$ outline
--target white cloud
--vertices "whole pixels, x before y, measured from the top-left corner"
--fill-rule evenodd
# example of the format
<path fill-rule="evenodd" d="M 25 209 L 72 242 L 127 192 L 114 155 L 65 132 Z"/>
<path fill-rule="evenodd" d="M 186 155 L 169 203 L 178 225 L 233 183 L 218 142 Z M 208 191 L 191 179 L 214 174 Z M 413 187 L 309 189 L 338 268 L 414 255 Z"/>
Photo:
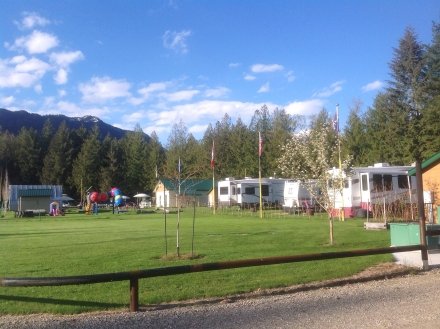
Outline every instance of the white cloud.
<path fill-rule="evenodd" d="M 195 95 L 199 94 L 201 92 L 198 90 L 182 90 L 184 91 L 180 91 L 172 93 L 161 93 L 160 96 L 166 99 L 166 101 L 170 102 L 174 102 L 185 101 L 192 99 Z"/>
<path fill-rule="evenodd" d="M 38 84 L 34 86 L 34 90 L 39 94 L 41 94 L 43 92 L 42 87 L 42 85 L 40 84 Z"/>
<path fill-rule="evenodd" d="M 289 71 L 286 75 L 287 80 L 288 82 L 292 82 L 297 78 L 293 75 L 293 71 Z"/>
<path fill-rule="evenodd" d="M 255 73 L 259 73 L 272 72 L 282 70 L 285 68 L 281 65 L 277 64 L 263 65 L 265 64 L 256 64 L 251 67 L 251 71 Z"/>
<path fill-rule="evenodd" d="M 231 90 L 225 87 L 218 87 L 213 89 L 208 89 L 204 92 L 204 96 L 207 97 L 219 98 L 224 96 L 228 94 L 230 91 Z"/>
<path fill-rule="evenodd" d="M 19 50 L 23 48 L 26 49 L 29 54 L 42 53 L 46 53 L 50 49 L 54 47 L 58 46 L 59 42 L 56 36 L 36 30 L 35 29 L 32 33 L 26 36 L 16 39 L 13 46 L 9 47 L 10 50 Z"/>
<path fill-rule="evenodd" d="M 208 126 L 208 124 L 204 124 L 206 125 L 194 125 L 188 128 L 189 133 L 200 133 L 205 132 Z"/>
<path fill-rule="evenodd" d="M 362 90 L 365 92 L 367 92 L 383 88 L 384 84 L 384 83 L 378 80 L 377 80 L 373 82 L 368 84 L 367 85 L 362 87 Z"/>
<path fill-rule="evenodd" d="M 171 131 L 171 127 L 166 126 L 162 126 L 150 125 L 143 129 L 146 134 L 151 135 L 153 131 L 157 133 L 158 134 L 169 132 Z M 117 126 L 118 128 L 118 125 L 114 125 Z"/>
<path fill-rule="evenodd" d="M 242 64 L 238 63 L 231 63 L 230 62 L 229 67 L 234 68 L 238 67 Z"/>
<path fill-rule="evenodd" d="M 319 99 L 312 99 L 314 100 L 302 101 L 296 101 L 291 103 L 284 107 L 284 108 L 288 114 L 295 115 L 310 115 L 319 113 L 319 111 L 321 111 L 324 106 L 324 101 Z"/>
<path fill-rule="evenodd" d="M 260 87 L 260 90 L 259 88 L 258 93 L 267 92 L 270 90 L 270 85 L 268 81 L 267 83 Z"/>
<path fill-rule="evenodd" d="M 23 12 L 22 15 L 24 16 L 21 22 L 14 21 L 14 22 L 18 27 L 20 29 L 31 29 L 36 26 L 44 26 L 51 23 L 50 22 L 50 21 L 38 15 L 38 14 L 34 12 L 28 13 L 30 12 Z"/>
<path fill-rule="evenodd" d="M 1 107 L 8 106 L 13 103 L 15 102 L 15 100 L 14 96 L 7 96 L 9 97 L 4 97 L 0 99 L 0 103 L 1 105 L 0 104 Z"/>
<path fill-rule="evenodd" d="M 127 115 L 123 115 L 122 118 L 124 122 L 138 122 L 143 118 L 145 117 L 145 113 L 141 112 L 134 112 Z"/>
<path fill-rule="evenodd" d="M 340 81 L 338 81 L 330 85 L 330 87 L 327 87 L 323 88 L 323 90 L 317 93 L 313 94 L 313 97 L 323 98 L 328 97 L 337 92 L 341 91 L 342 89 L 341 85 L 345 83 L 344 79 Z"/>
<path fill-rule="evenodd" d="M 112 80 L 108 77 L 99 78 L 97 77 L 92 78 L 90 83 L 82 83 L 79 85 L 79 89 L 83 94 L 82 100 L 86 102 L 97 103 L 104 102 L 115 98 L 124 97 L 130 97 L 132 93 L 128 92 L 131 87 L 130 83 L 129 83 L 124 80 Z"/>
<path fill-rule="evenodd" d="M 66 96 L 67 94 L 67 92 L 66 91 L 61 89 L 62 90 L 58 90 L 58 95 L 60 98 Z"/>
<path fill-rule="evenodd" d="M 80 51 L 76 51 L 72 52 L 52 52 L 50 55 L 50 61 L 57 65 L 59 67 L 65 68 L 70 66 L 73 63 L 79 60 L 85 59 L 84 58 L 84 54 Z"/>
<path fill-rule="evenodd" d="M 53 97 L 47 97 L 45 100 L 44 105 L 42 110 L 37 112 L 42 115 L 47 114 L 63 114 L 70 117 L 82 117 L 86 114 L 92 115 L 101 118 L 105 118 L 107 114 L 111 112 L 110 108 L 104 107 L 98 107 L 100 108 L 92 107 L 81 107 L 74 103 L 66 101 L 60 101 L 55 103 Z"/>
<path fill-rule="evenodd" d="M 246 75 L 245 75 L 244 79 L 248 81 L 251 81 L 256 79 L 256 77 L 248 74 Z"/>
<path fill-rule="evenodd" d="M 67 81 L 67 71 L 65 69 L 61 68 L 62 69 L 59 69 L 54 77 L 55 83 L 60 85 L 61 84 L 65 84 Z"/>
<path fill-rule="evenodd" d="M 51 70 L 51 66 L 47 63 L 35 58 L 28 59 L 24 56 L 16 56 L 10 59 L 0 60 L 0 87 L 19 87 L 28 88 L 32 86 L 44 76 L 47 70 Z"/>
<path fill-rule="evenodd" d="M 186 39 L 193 33 L 189 30 L 184 30 L 180 32 L 172 31 L 167 30 L 169 31 L 166 31 L 163 37 L 163 44 L 165 48 L 174 50 L 175 52 L 180 53 L 188 53 Z"/>
<path fill-rule="evenodd" d="M 37 58 L 33 57 L 29 59 L 27 59 L 19 63 L 15 66 L 15 71 L 20 72 L 25 72 L 42 71 L 46 72 L 47 70 L 51 69 L 51 66 L 47 63 Z"/>
<path fill-rule="evenodd" d="M 152 94 L 156 92 L 166 90 L 166 89 L 169 84 L 168 82 L 161 82 L 157 83 L 151 83 L 146 87 L 139 89 L 138 92 L 140 94 L 145 98 L 147 98 Z"/>

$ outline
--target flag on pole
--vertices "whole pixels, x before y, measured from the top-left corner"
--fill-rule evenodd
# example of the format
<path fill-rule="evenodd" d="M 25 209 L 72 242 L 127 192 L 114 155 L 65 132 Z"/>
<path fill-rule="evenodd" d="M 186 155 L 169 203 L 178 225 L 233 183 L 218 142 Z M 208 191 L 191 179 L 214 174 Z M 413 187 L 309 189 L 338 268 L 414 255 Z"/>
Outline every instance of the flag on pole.
<path fill-rule="evenodd" d="M 179 156 L 178 168 L 178 172 L 181 173 L 182 169 L 181 160 L 180 162 L 180 158 Z"/>
<path fill-rule="evenodd" d="M 259 133 L 259 156 L 263 155 L 262 154 L 262 146 L 263 142 L 260 131 Z"/>
<path fill-rule="evenodd" d="M 156 179 L 158 179 L 158 172 L 157 165 L 156 163 L 155 169 Z"/>
<path fill-rule="evenodd" d="M 211 167 L 214 167 L 215 164 L 214 159 L 215 150 L 214 146 L 214 142 L 213 140 L 212 148 L 212 152 L 211 163 Z"/>
<path fill-rule="evenodd" d="M 332 124 L 333 130 L 336 132 L 334 133 L 339 133 L 339 122 L 338 107 L 338 103 L 336 106 L 336 109 L 334 117 L 332 120 Z"/>

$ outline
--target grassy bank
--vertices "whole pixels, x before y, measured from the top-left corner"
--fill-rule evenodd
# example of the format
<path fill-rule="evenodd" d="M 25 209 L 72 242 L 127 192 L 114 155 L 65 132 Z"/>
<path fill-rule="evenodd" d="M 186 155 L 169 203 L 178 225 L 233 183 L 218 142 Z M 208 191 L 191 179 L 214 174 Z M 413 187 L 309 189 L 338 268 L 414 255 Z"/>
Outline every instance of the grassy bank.
<path fill-rule="evenodd" d="M 136 214 L 132 209 L 128 213 L 116 214 L 103 210 L 97 215 L 77 214 L 74 209 L 63 217 L 16 218 L 10 213 L 0 220 L 0 277 L 35 277 L 95 274 L 180 265 L 242 259 L 372 248 L 390 246 L 389 231 L 368 231 L 363 228 L 363 219 L 349 219 L 344 222 L 334 221 L 335 246 L 328 245 L 329 237 L 328 221 L 323 213 L 312 217 L 292 215 L 266 218 L 242 217 L 219 213 L 215 215 L 202 211 L 196 212 L 194 235 L 194 253 L 198 258 L 188 259 L 192 252 L 193 211 L 189 209 L 181 212 L 180 233 L 180 260 L 176 256 L 176 238 L 177 214 L 167 214 L 167 240 L 164 236 L 164 216 L 160 213 Z M 146 304 L 229 294 L 347 276 L 380 262 L 392 260 L 391 255 L 380 255 L 351 258 L 256 267 L 172 276 L 139 280 L 139 300 L 141 305 Z M 129 282 L 115 282 L 102 284 L 54 287 L 0 287 L 0 314 L 22 314 L 43 312 L 60 313 L 74 313 L 97 310 L 126 308 L 129 304 Z"/>

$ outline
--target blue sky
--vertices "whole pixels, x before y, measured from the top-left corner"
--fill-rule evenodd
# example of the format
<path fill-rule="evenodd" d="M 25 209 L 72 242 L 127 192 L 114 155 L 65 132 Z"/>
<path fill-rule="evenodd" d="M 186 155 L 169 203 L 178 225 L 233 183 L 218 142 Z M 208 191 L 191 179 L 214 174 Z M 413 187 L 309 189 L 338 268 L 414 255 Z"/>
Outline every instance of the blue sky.
<path fill-rule="evenodd" d="M 201 139 L 209 122 L 213 125 L 227 113 L 234 123 L 238 116 L 248 125 L 254 111 L 266 104 L 270 110 L 283 107 L 288 113 L 307 115 L 318 113 L 323 107 L 333 114 L 338 103 L 342 129 L 354 98 L 363 101 L 365 111 L 390 77 L 388 63 L 393 59 L 393 50 L 409 25 L 414 28 L 421 42 L 430 43 L 432 22 L 440 20 L 440 2 L 427 0 L 407 1 L 366 0 L 362 1 L 290 1 L 192 0 L 148 1 L 42 0 L 38 1 L 0 0 L 0 107 L 42 114 L 62 114 L 72 117 L 93 115 L 112 125 L 130 130 L 138 123 L 147 134 L 156 131 L 164 147 L 173 124 L 182 120 L 188 129 L 197 139 Z"/>

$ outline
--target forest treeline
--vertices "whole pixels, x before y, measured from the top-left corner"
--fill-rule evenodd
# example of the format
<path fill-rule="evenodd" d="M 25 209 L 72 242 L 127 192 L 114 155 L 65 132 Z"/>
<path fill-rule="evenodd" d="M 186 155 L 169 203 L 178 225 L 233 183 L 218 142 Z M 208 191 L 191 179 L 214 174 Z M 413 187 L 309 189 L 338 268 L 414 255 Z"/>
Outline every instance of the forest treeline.
<path fill-rule="evenodd" d="M 166 145 L 162 145 L 154 131 L 148 141 L 139 125 L 119 139 L 107 135 L 103 139 L 97 126 L 90 130 L 82 128 L 70 130 L 64 123 L 54 128 L 48 119 L 42 130 L 37 131 L 23 127 L 17 136 L 0 129 L 0 182 L 4 182 L 7 175 L 9 184 L 58 184 L 63 186 L 63 191 L 78 199 L 81 188 L 96 187 L 106 192 L 116 185 L 126 195 L 130 196 L 140 192 L 151 192 L 159 177 L 174 178 L 178 176 L 179 157 L 182 164 L 181 177 L 212 178 L 212 169 L 210 165 L 213 140 L 215 144 L 215 178 L 220 179 L 227 177 L 258 177 L 259 160 L 258 153 L 260 131 L 263 139 L 263 152 L 261 158 L 262 175 L 280 177 L 281 173 L 277 161 L 282 155 L 282 148 L 294 133 L 304 129 L 319 132 L 323 124 L 328 124 L 332 119 L 330 112 L 324 108 L 316 115 L 310 116 L 289 115 L 283 108 L 269 111 L 266 106 L 256 110 L 248 126 L 239 117 L 234 123 L 227 114 L 213 125 L 209 125 L 201 140 L 196 140 L 181 120 L 173 126 Z M 387 162 L 393 165 L 409 165 L 415 161 L 422 161 L 440 151 L 440 24 L 433 22 L 431 43 L 427 45 L 421 43 L 412 27 L 407 28 L 394 51 L 393 60 L 389 63 L 390 77 L 382 91 L 377 94 L 371 107 L 364 110 L 361 100 L 354 99 L 349 106 L 349 117 L 340 133 L 342 156 L 352 155 L 354 166 L 365 166 L 380 162 Z M 337 167 L 337 158 L 333 157 Z"/>

